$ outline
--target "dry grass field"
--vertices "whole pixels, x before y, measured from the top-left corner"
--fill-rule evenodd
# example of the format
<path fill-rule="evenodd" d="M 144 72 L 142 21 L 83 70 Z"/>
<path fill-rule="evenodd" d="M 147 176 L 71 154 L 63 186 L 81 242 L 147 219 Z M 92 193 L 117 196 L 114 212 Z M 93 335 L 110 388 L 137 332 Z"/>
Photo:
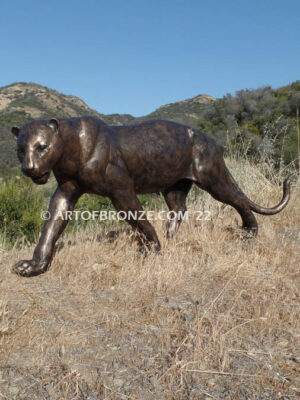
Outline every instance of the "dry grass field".
<path fill-rule="evenodd" d="M 137 247 L 125 225 L 116 224 L 113 228 L 120 234 L 112 239 L 101 226 L 92 225 L 74 236 L 64 236 L 50 269 L 46 274 L 31 279 L 21 278 L 11 273 L 10 268 L 17 260 L 31 257 L 34 247 L 8 251 L 0 247 L 0 399 L 53 400 L 86 399 L 196 400 L 207 399 L 298 399 L 300 395 L 300 314 L 299 300 L 300 284 L 300 184 L 293 184 L 291 201 L 283 212 L 272 217 L 258 215 L 259 233 L 256 239 L 244 239 L 240 229 L 241 221 L 235 210 L 214 200 L 206 193 L 195 202 L 193 195 L 189 198 L 189 210 L 210 210 L 211 221 L 197 221 L 191 214 L 172 241 L 165 240 L 165 221 L 158 220 L 153 222 L 162 243 L 162 252 L 143 258 L 137 254 Z M 250 198 L 261 205 L 272 206 L 281 199 L 282 189 L 273 178 L 273 184 L 265 178 L 265 166 L 253 167 L 246 161 L 238 163 L 232 160 L 228 164 L 234 176 Z"/>

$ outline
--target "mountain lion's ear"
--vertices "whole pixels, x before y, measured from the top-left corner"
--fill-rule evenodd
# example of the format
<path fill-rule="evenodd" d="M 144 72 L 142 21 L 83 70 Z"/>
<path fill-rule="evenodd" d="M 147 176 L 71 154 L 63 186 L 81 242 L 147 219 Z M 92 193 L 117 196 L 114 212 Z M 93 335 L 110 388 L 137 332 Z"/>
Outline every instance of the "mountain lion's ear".
<path fill-rule="evenodd" d="M 11 131 L 13 135 L 17 138 L 20 130 L 20 128 L 15 126 L 11 128 Z"/>
<path fill-rule="evenodd" d="M 48 122 L 48 126 L 55 132 L 59 131 L 58 130 L 59 124 L 57 119 L 53 118 Z"/>

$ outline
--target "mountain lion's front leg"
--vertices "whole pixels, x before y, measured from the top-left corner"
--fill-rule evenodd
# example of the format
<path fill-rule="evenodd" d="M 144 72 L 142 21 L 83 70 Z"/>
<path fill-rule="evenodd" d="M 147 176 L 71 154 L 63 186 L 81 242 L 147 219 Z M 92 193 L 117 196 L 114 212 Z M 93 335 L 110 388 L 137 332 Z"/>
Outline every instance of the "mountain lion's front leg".
<path fill-rule="evenodd" d="M 35 276 L 45 272 L 49 268 L 53 255 L 55 243 L 65 228 L 68 222 L 66 211 L 73 211 L 75 204 L 80 196 L 79 192 L 71 182 L 68 182 L 60 186 L 58 186 L 50 201 L 49 210 L 49 219 L 46 221 L 38 244 L 34 251 L 32 260 L 21 260 L 12 267 L 12 271 L 21 276 L 26 277 Z"/>

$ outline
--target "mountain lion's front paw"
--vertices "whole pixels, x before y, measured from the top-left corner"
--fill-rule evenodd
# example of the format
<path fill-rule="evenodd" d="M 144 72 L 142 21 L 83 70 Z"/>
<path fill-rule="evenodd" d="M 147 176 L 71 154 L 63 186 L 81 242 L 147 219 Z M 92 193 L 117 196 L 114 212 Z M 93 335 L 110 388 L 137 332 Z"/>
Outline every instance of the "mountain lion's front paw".
<path fill-rule="evenodd" d="M 47 270 L 46 269 L 45 265 L 42 265 L 35 260 L 22 260 L 15 264 L 12 268 L 12 272 L 13 272 L 20 276 L 25 277 L 30 277 L 38 275 L 43 273 Z"/>

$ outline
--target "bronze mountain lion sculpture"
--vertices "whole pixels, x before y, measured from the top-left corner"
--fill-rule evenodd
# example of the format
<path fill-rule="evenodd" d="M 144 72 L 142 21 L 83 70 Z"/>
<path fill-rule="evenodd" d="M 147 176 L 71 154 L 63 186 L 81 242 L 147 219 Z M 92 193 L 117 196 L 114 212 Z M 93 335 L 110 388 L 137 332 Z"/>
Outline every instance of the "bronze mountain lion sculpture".
<path fill-rule="evenodd" d="M 92 117 L 40 120 L 31 122 L 19 128 L 13 127 L 12 132 L 17 138 L 17 150 L 23 173 L 32 179 L 36 184 L 46 184 L 52 170 L 58 184 L 49 204 L 50 219 L 46 221 L 38 244 L 34 251 L 32 260 L 21 261 L 13 266 L 13 271 L 19 275 L 28 277 L 40 274 L 47 270 L 53 257 L 55 244 L 69 220 L 55 217 L 73 209 L 82 193 L 93 193 L 103 196 L 108 196 L 117 210 L 137 212 L 143 210 L 136 194 L 162 192 L 169 209 L 177 212 L 186 210 L 186 198 L 193 183 L 207 191 L 216 199 L 235 208 L 241 216 L 244 229 L 256 236 L 258 228 L 257 223 L 252 211 L 260 214 L 271 215 L 278 213 L 288 204 L 290 192 L 290 182 L 285 180 L 283 188 L 283 198 L 275 208 L 264 208 L 254 203 L 241 191 L 225 165 L 220 149 L 213 139 L 198 130 L 170 121 L 155 120 L 129 126 L 110 127 L 100 119 Z M 154 228 L 147 219 L 131 219 L 127 222 L 137 231 L 141 251 L 147 251 L 153 247 L 155 251 L 159 251 L 160 243 Z M 182 219 L 178 218 L 168 222 L 167 231 L 168 237 L 172 236 L 178 228 Z"/>

